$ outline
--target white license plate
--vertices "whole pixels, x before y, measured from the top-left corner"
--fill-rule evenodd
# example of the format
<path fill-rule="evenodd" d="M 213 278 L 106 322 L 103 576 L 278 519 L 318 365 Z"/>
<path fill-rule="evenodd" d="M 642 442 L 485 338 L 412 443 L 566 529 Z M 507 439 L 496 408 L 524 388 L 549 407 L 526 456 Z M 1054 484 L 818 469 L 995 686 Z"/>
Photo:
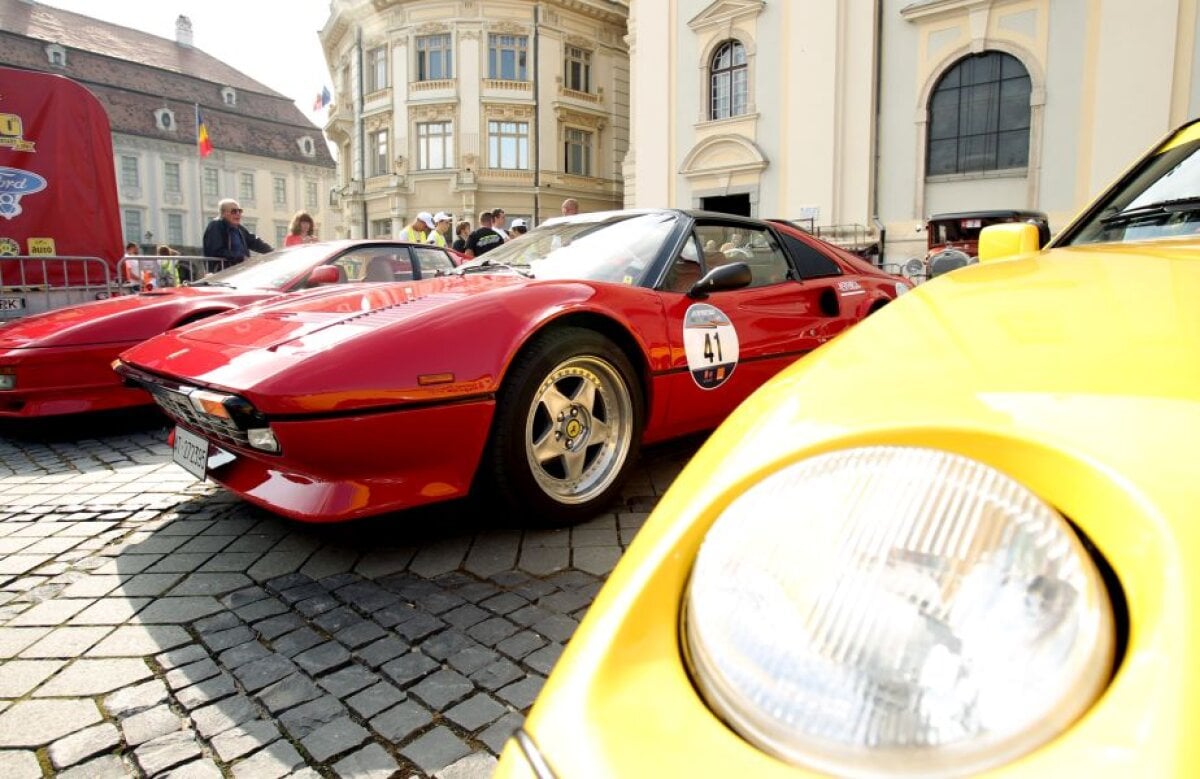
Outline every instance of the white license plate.
<path fill-rule="evenodd" d="M 175 430 L 175 439 L 173 453 L 173 461 L 201 480 L 205 479 L 207 469 L 209 444 L 207 440 L 183 428 L 177 426 Z"/>
<path fill-rule="evenodd" d="M 0 311 L 12 311 L 23 310 L 25 307 L 25 302 L 24 298 L 16 297 L 0 297 Z"/>

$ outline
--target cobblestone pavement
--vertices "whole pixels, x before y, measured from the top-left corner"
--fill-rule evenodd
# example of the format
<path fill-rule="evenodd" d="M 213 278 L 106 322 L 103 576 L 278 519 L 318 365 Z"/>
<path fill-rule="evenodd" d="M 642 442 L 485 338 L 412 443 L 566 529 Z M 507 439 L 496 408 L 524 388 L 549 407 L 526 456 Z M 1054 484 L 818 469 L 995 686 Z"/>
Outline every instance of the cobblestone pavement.
<path fill-rule="evenodd" d="M 699 444 L 693 439 L 648 451 L 619 508 L 573 528 L 553 531 L 519 529 L 519 518 L 497 518 L 466 502 L 336 526 L 311 526 L 285 521 L 195 480 L 171 463 L 164 430 L 118 422 L 65 431 L 0 430 L 0 777 L 283 777 L 489 776 L 507 735 L 518 726 L 583 613 L 658 498 Z"/>

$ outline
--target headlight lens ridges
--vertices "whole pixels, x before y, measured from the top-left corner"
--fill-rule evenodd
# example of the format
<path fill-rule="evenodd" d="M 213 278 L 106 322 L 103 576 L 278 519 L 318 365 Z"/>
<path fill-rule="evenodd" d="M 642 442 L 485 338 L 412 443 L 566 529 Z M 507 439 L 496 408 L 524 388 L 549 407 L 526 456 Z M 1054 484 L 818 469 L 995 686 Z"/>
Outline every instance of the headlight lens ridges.
<path fill-rule="evenodd" d="M 949 452 L 903 447 L 870 447 L 831 453 L 794 463 L 758 482 L 733 501 L 710 528 L 697 558 L 686 598 L 686 642 L 694 674 L 709 705 L 749 742 L 787 761 L 840 774 L 966 774 L 1011 760 L 1053 737 L 1088 708 L 1109 680 L 1114 643 L 1111 607 L 1100 575 L 1067 522 L 1028 489 L 990 466 Z"/>

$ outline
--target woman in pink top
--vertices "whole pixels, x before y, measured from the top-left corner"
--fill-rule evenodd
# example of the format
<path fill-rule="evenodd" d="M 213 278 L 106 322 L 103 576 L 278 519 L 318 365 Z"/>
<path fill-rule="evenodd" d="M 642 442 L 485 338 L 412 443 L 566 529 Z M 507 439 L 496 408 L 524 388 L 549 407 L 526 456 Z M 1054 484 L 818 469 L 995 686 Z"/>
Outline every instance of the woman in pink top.
<path fill-rule="evenodd" d="M 317 240 L 314 234 L 314 223 L 311 215 L 304 211 L 298 211 L 291 221 L 288 234 L 285 239 L 284 246 L 288 247 L 300 244 L 313 242 Z"/>

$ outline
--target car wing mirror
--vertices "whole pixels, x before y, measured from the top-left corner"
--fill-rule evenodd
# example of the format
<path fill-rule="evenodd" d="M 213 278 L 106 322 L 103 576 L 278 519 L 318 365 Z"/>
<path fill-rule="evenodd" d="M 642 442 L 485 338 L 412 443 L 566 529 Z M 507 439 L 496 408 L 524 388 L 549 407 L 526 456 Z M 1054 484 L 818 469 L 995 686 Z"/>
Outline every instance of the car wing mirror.
<path fill-rule="evenodd" d="M 310 285 L 335 284 L 339 282 L 340 275 L 336 266 L 332 265 L 323 265 L 315 268 L 311 271 L 308 281 Z"/>
<path fill-rule="evenodd" d="M 688 297 L 695 298 L 703 298 L 714 292 L 738 289 L 751 285 L 752 275 L 749 265 L 744 262 L 736 262 L 718 266 L 712 269 L 692 286 L 688 293 Z"/>
<path fill-rule="evenodd" d="M 982 230 L 979 237 L 978 256 L 980 262 L 986 262 L 1017 257 L 1036 253 L 1042 244 L 1039 228 L 1033 224 L 1022 222 L 999 224 L 988 226 Z"/>

